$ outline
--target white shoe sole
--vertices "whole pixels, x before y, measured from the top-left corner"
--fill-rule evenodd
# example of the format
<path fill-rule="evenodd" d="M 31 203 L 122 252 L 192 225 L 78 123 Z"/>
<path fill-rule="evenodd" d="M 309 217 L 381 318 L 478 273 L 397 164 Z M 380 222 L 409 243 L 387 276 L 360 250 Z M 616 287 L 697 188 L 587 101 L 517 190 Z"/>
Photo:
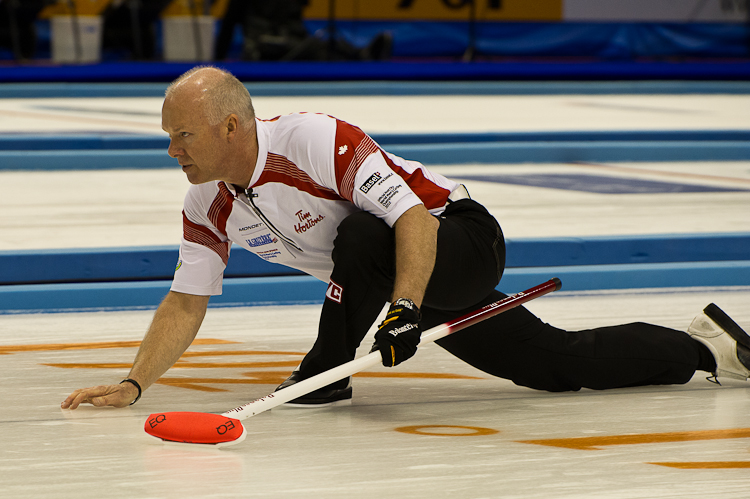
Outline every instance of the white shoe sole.
<path fill-rule="evenodd" d="M 322 404 L 302 404 L 298 403 L 288 402 L 277 407 L 274 409 L 311 409 L 326 408 L 342 406 L 348 406 L 352 404 L 352 399 L 346 399 Z"/>

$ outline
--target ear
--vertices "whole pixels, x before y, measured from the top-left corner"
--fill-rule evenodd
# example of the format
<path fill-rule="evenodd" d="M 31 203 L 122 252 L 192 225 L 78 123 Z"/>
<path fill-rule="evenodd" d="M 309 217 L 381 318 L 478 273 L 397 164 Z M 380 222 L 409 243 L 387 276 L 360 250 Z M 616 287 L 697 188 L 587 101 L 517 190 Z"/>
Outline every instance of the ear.
<path fill-rule="evenodd" d="M 237 115 L 231 113 L 226 119 L 224 128 L 225 136 L 228 141 L 232 141 L 236 136 L 239 130 L 239 121 Z"/>

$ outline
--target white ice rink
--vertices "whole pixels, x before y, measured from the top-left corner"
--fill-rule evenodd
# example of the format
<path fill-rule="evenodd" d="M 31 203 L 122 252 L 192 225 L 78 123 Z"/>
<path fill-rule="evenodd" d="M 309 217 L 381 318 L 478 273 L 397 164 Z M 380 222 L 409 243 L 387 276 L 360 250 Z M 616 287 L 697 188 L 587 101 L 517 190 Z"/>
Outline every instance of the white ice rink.
<path fill-rule="evenodd" d="M 314 341 L 319 306 L 210 309 L 195 345 L 136 405 L 123 409 L 83 407 L 75 411 L 60 410 L 60 402 L 75 388 L 119 381 L 126 375 L 153 312 L 139 311 L 57 314 L 0 315 L 0 498 L 48 498 L 428 498 L 750 498 L 750 384 L 731 380 L 718 387 L 699 374 L 686 385 L 553 394 L 522 388 L 469 367 L 434 345 L 427 345 L 410 361 L 392 370 L 380 368 L 355 376 L 352 406 L 310 410 L 276 409 L 244 421 L 250 435 L 243 444 L 221 450 L 165 445 L 148 438 L 142 429 L 148 414 L 165 411 L 222 412 L 271 392 L 291 372 Z M 742 95 L 646 96 L 562 96 L 512 97 L 258 97 L 255 107 L 262 118 L 300 110 L 325 112 L 353 122 L 369 132 L 690 129 L 750 129 L 750 97 Z M 176 244 L 180 236 L 180 208 L 187 183 L 179 170 L 0 173 L 0 250 Z M 467 180 L 470 191 L 498 217 L 508 238 L 558 236 L 733 232 L 750 232 L 750 191 L 654 194 L 598 194 Z M 684 330 L 705 305 L 714 301 L 748 331 L 750 327 L 750 287 L 693 288 L 554 293 L 527 306 L 544 320 L 570 330 L 642 320 Z M 159 132 L 160 99 L 26 99 L 0 100 L 0 132 Z M 745 189 L 750 188 L 750 162 L 587 165 L 456 165 L 435 167 L 450 176 L 480 172 L 580 172 Z M 366 353 L 372 340 L 369 335 L 359 353 Z"/>

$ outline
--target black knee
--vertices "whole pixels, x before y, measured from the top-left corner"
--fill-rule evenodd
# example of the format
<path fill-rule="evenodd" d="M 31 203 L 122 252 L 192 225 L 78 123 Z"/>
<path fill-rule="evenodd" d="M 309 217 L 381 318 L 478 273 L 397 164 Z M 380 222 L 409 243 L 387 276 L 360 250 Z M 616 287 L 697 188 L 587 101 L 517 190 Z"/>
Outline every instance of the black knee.
<path fill-rule="evenodd" d="M 333 261 L 337 265 L 344 260 L 356 260 L 362 263 L 367 261 L 376 263 L 384 269 L 390 271 L 394 264 L 394 232 L 384 221 L 369 213 L 363 211 L 351 214 L 340 223 L 337 235 L 334 241 L 334 248 L 332 254 Z"/>

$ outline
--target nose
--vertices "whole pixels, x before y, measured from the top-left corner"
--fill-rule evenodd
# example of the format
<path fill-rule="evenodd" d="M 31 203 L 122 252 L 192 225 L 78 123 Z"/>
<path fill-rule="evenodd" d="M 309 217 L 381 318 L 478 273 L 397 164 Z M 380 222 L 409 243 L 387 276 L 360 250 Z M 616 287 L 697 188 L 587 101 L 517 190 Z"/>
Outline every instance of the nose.
<path fill-rule="evenodd" d="M 175 158 L 179 156 L 184 154 L 184 150 L 180 147 L 176 146 L 174 140 L 170 139 L 170 143 L 167 151 L 169 156 Z"/>

